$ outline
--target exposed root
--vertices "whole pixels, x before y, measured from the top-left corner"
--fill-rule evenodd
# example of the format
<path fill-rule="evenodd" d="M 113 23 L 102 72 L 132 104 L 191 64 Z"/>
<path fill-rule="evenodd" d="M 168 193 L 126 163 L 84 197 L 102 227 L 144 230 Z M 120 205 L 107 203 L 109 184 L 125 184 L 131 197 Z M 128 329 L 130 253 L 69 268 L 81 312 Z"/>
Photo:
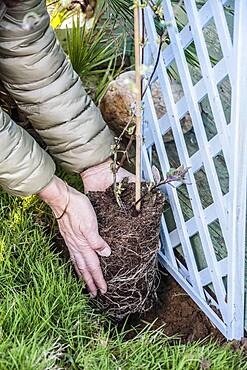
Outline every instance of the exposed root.
<path fill-rule="evenodd" d="M 143 201 L 142 208 L 140 214 L 134 215 L 119 208 L 114 198 L 113 189 L 109 188 L 106 193 L 92 193 L 88 195 L 94 206 L 98 219 L 100 235 L 108 242 L 112 249 L 112 255 L 108 258 L 101 258 L 101 266 L 108 285 L 108 292 L 104 295 L 99 295 L 94 301 L 101 310 L 115 320 L 120 320 L 130 314 L 137 313 L 143 313 L 151 309 L 156 299 L 156 292 L 159 278 L 158 277 L 157 252 L 159 247 L 159 239 L 160 219 L 164 202 L 163 196 L 158 192 L 151 194 Z M 130 184 L 122 197 L 122 201 L 126 209 L 134 200 L 134 185 Z M 143 185 L 143 191 L 147 190 Z"/>

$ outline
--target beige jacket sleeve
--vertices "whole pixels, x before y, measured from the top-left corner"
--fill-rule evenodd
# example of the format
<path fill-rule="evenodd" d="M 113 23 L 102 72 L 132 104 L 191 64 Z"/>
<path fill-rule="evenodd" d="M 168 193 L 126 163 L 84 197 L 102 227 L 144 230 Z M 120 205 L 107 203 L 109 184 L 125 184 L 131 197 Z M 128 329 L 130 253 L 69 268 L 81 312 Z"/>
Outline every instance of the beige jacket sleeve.
<path fill-rule="evenodd" d="M 51 157 L 43 150 L 39 146 L 31 136 L 24 130 L 15 124 L 5 112 L 0 107 L 0 143 L 1 147 L 0 154 L 0 185 L 12 194 L 17 195 L 25 196 L 37 193 L 50 183 L 53 177 L 55 170 L 55 165 Z"/>
<path fill-rule="evenodd" d="M 75 172 L 80 172 L 84 169 L 104 161 L 110 154 L 110 149 L 112 141 L 112 137 L 108 128 L 102 118 L 100 112 L 86 93 L 78 76 L 74 71 L 57 41 L 54 32 L 49 23 L 49 18 L 44 0 L 22 0 L 12 8 L 8 8 L 0 24 L 0 78 L 19 106 L 27 114 L 29 119 L 48 146 L 49 152 L 68 170 Z M 34 158 L 35 153 L 31 153 Z M 32 19 L 36 20 L 33 24 Z M 32 27 L 28 27 L 30 23 Z"/>

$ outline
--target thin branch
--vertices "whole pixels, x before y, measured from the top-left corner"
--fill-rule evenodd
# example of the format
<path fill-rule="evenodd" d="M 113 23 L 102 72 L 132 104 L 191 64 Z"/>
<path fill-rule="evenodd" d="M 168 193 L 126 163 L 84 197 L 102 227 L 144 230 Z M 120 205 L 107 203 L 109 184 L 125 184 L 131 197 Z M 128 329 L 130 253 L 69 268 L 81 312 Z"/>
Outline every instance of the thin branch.
<path fill-rule="evenodd" d="M 168 176 L 166 179 L 155 184 L 142 195 L 132 206 L 136 206 L 136 203 L 142 202 L 140 201 L 148 195 L 146 194 L 148 194 L 152 192 L 159 187 L 163 185 L 170 184 L 168 185 L 173 186 L 172 182 L 180 182 L 185 183 L 185 176 L 189 169 L 189 167 L 185 167 L 182 165 L 176 169 L 173 173 L 173 174 Z"/>
<path fill-rule="evenodd" d="M 142 94 L 142 99 L 143 99 L 148 89 L 149 88 L 150 88 L 152 81 L 153 78 L 155 74 L 156 70 L 158 66 L 161 53 L 162 47 L 164 41 L 163 39 L 163 35 L 161 35 L 160 38 L 160 40 L 158 52 L 156 60 L 153 71 L 152 70 L 152 74 L 151 74 L 147 84 L 146 85 L 144 92 Z"/>
<path fill-rule="evenodd" d="M 124 153 L 117 167 L 116 168 L 116 172 L 122 167 L 124 163 L 128 156 L 128 154 L 132 145 L 133 142 L 135 138 L 135 134 L 132 134 L 126 148 Z"/>

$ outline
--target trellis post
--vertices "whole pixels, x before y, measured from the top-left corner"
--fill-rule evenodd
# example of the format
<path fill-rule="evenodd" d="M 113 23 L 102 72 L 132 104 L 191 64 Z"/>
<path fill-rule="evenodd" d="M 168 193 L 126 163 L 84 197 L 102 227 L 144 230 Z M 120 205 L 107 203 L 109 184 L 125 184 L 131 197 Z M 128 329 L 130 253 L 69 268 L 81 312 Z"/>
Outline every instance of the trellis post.
<path fill-rule="evenodd" d="M 233 81 L 232 86 L 232 112 L 231 119 L 232 125 L 230 133 L 232 144 L 230 150 L 232 159 L 230 170 L 230 193 L 228 234 L 229 232 L 230 247 L 228 253 L 228 294 L 229 314 L 227 335 L 229 339 L 240 339 L 244 334 L 244 308 L 245 272 L 246 218 L 247 166 L 247 55 L 246 46 L 247 24 L 247 1 L 235 0 L 235 17 L 232 68 Z"/>

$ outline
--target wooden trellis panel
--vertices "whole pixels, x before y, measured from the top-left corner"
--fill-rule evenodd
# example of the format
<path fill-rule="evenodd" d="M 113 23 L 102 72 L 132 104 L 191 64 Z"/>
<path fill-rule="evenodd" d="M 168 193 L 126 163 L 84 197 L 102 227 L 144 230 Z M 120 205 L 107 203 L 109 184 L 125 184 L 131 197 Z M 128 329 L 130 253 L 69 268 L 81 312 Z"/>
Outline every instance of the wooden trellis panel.
<path fill-rule="evenodd" d="M 244 37 L 247 33 L 247 2 L 240 0 L 231 1 L 223 0 L 208 0 L 200 8 L 195 0 L 184 0 L 183 4 L 187 19 L 183 28 L 178 29 L 176 18 L 176 6 L 169 0 L 163 0 L 162 4 L 167 28 L 167 45 L 162 49 L 155 74 L 154 81 L 159 84 L 166 110 L 165 114 L 158 118 L 152 94 L 152 87 L 148 88 L 143 100 L 144 111 L 143 118 L 143 173 L 146 179 L 152 180 L 152 164 L 158 165 L 164 177 L 170 168 L 174 167 L 173 158 L 177 165 L 182 164 L 190 169 L 187 176 L 188 184 L 184 185 L 177 183 L 173 186 L 164 186 L 169 202 L 162 219 L 160 259 L 166 268 L 219 329 L 228 338 L 240 338 L 244 331 L 245 245 L 246 177 L 247 159 L 245 119 L 247 115 L 246 93 L 247 65 L 247 56 L 245 50 Z M 143 11 L 145 33 L 144 65 L 153 65 L 157 59 L 159 46 L 157 28 L 151 6 L 146 6 Z M 175 71 L 182 86 L 183 95 L 177 102 L 174 98 L 171 79 L 171 70 Z M 188 53 L 191 47 L 195 49 L 198 66 L 196 79 L 188 63 Z M 215 59 L 208 43 L 213 34 L 213 43 L 218 45 L 219 52 Z M 188 113 L 191 120 L 191 128 L 185 132 L 181 123 Z M 171 137 L 170 143 L 165 139 L 168 132 Z M 223 93 L 228 89 L 228 102 Z M 231 19 L 234 37 L 232 40 Z"/>

